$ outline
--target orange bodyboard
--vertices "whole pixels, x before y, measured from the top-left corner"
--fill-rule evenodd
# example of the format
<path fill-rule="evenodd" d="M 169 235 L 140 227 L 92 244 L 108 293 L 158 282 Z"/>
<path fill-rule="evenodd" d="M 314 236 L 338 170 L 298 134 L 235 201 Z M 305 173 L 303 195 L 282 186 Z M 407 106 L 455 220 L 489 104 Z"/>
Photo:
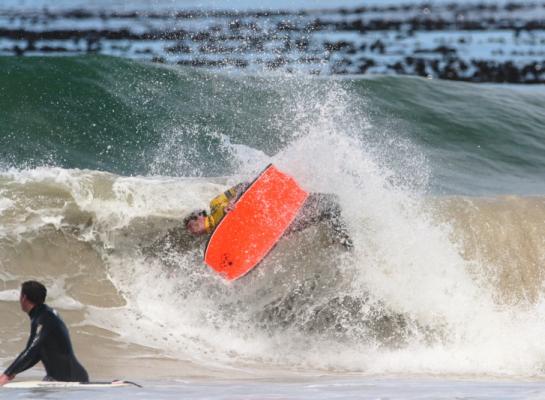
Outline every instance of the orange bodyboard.
<path fill-rule="evenodd" d="M 294 219 L 308 196 L 307 192 L 302 189 L 294 179 L 270 165 L 260 175 L 241 196 L 232 209 L 220 222 L 212 234 L 205 251 L 205 263 L 229 280 L 237 279 L 244 275 L 257 265 L 268 253 L 283 234 Z"/>

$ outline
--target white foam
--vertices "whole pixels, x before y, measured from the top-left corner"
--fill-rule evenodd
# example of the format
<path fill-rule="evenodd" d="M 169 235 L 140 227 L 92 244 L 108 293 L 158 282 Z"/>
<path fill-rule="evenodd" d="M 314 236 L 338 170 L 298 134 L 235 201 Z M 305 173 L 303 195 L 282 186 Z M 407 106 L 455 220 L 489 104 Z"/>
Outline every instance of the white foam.
<path fill-rule="evenodd" d="M 13 205 L 15 203 L 11 200 L 7 198 L 4 198 L 0 197 L 0 217 L 6 210 L 10 209 Z M 1 195 L 1 191 L 0 193 Z"/>
<path fill-rule="evenodd" d="M 195 208 L 207 208 L 209 198 L 219 192 L 225 190 L 225 186 L 202 179 L 157 177 L 123 177 L 96 171 L 69 170 L 58 168 L 41 167 L 36 169 L 18 170 L 12 169 L 2 174 L 5 178 L 10 178 L 20 186 L 43 184 L 55 188 L 61 193 L 67 193 L 73 198 L 72 202 L 81 212 L 88 212 L 94 215 L 94 222 L 100 224 L 103 231 L 125 227 L 135 218 L 153 216 L 171 218 L 181 218 Z M 70 203 L 66 203 L 63 207 L 36 209 L 26 207 L 27 215 L 19 214 L 19 218 L 10 228 L 10 232 L 20 236 L 27 232 L 37 231 L 42 226 L 52 224 L 58 229 L 64 224 L 65 210 Z M 9 204 L 17 207 L 17 200 Z M 20 199 L 21 202 L 28 202 L 28 199 Z"/>
<path fill-rule="evenodd" d="M 13 302 L 15 302 L 19 300 L 19 291 L 17 290 L 3 290 L 5 291 L 0 291 L 0 301 Z"/>
<path fill-rule="evenodd" d="M 81 310 L 85 308 L 83 304 L 75 299 L 69 296 L 64 295 L 64 296 L 57 297 L 48 302 L 51 307 L 60 309 L 65 310 Z"/>
<path fill-rule="evenodd" d="M 60 277 L 51 283 L 47 283 L 48 293 L 47 303 L 54 308 L 69 310 L 75 310 L 84 309 L 84 304 L 65 294 L 64 277 Z M 18 302 L 20 295 L 20 289 L 11 289 L 0 291 L 0 301 L 13 302 Z"/>
<path fill-rule="evenodd" d="M 518 308 L 512 305 L 504 306 L 495 303 L 488 288 L 482 285 L 478 270 L 487 270 L 463 258 L 458 243 L 452 241 L 449 226 L 435 222 L 425 208 L 423 201 L 429 174 L 427 162 L 415 146 L 398 133 L 384 132 L 372 126 L 360 110 L 365 109 L 365 104 L 359 104 L 338 86 L 332 88 L 318 103 L 318 118 L 301 125 L 300 132 L 294 133 L 295 140 L 281 153 L 273 157 L 273 161 L 298 178 L 308 190 L 339 194 L 356 246 L 350 265 L 343 266 L 345 274 L 353 274 L 351 288 L 345 293 L 355 295 L 369 291 L 372 297 L 386 305 L 389 309 L 414 319 L 419 325 L 438 330 L 438 336 L 429 343 L 425 333 L 408 338 L 408 343 L 400 349 L 374 348 L 373 343 L 360 342 L 344 346 L 341 342 L 316 340 L 316 344 L 293 346 L 294 337 L 275 337 L 279 342 L 276 361 L 300 363 L 322 368 L 346 369 L 374 373 L 461 373 L 531 375 L 541 371 L 545 344 L 539 338 L 545 334 L 545 327 L 540 321 L 538 308 Z M 313 108 L 302 98 L 296 106 L 304 113 Z M 357 138 L 371 138 L 366 132 L 371 132 L 374 141 L 362 141 Z M 309 93 L 304 87 L 299 91 L 309 98 Z M 247 167 L 253 167 L 254 161 L 250 158 Z M 391 151 L 398 158 L 393 164 Z M 270 354 L 258 354 L 269 359 Z M 271 342 L 263 348 L 274 347 Z"/>

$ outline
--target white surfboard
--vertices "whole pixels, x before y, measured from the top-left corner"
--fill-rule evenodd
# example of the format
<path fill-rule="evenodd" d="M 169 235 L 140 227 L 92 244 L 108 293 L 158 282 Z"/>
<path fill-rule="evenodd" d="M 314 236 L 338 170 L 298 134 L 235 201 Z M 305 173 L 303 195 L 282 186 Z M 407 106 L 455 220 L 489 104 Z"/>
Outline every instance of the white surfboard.
<path fill-rule="evenodd" d="M 123 381 L 101 382 L 91 382 L 87 383 L 75 382 L 47 381 L 22 381 L 20 382 L 12 382 L 5 384 L 2 388 L 22 389 L 37 388 L 62 388 L 60 389 L 69 388 L 86 389 L 97 388 L 113 388 L 133 386 L 140 386 L 132 382 Z"/>

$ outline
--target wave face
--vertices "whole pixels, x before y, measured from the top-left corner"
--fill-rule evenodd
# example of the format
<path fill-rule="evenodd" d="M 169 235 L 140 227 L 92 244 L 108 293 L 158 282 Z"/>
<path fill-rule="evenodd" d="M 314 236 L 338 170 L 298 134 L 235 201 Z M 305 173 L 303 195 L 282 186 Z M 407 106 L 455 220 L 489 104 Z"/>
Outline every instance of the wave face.
<path fill-rule="evenodd" d="M 106 57 L 28 58 L 0 57 L 2 97 L 0 101 L 2 115 L 0 160 L 4 165 L 22 168 L 45 165 L 105 171 L 125 175 L 214 176 L 233 174 L 239 169 L 240 161 L 232 146 L 244 146 L 271 156 L 283 151 L 296 139 L 307 134 L 331 107 L 326 102 L 342 90 L 346 105 L 335 116 L 346 120 L 336 129 L 336 134 L 350 137 L 378 150 L 384 164 L 402 171 L 413 156 L 424 157 L 431 176 L 426 176 L 427 189 L 444 194 L 543 194 L 545 190 L 540 174 L 544 167 L 542 131 L 545 115 L 542 106 L 545 96 L 540 89 L 515 86 L 487 86 L 403 77 L 381 77 L 373 79 L 315 79 L 292 77 L 227 76 L 180 68 L 172 68 Z M 387 151 L 383 148 L 391 145 L 396 148 Z M 418 147 L 414 151 L 406 146 Z"/>
<path fill-rule="evenodd" d="M 539 174 L 545 160 L 538 126 L 543 126 L 542 92 L 515 87 L 480 86 L 408 78 L 346 79 L 313 79 L 306 77 L 224 75 L 99 57 L 95 58 L 0 58 L 0 108 L 2 115 L 0 161 L 0 307 L 8 322 L 0 328 L 0 336 L 17 336 L 25 329 L 16 310 L 17 290 L 22 279 L 41 279 L 50 289 L 50 302 L 75 322 L 90 346 L 102 331 L 119 343 L 146 346 L 165 359 L 174 358 L 213 368 L 283 369 L 381 374 L 481 374 L 530 376 L 542 373 L 545 329 L 541 320 L 543 281 L 545 199 Z M 207 206 L 208 200 L 227 186 L 252 177 L 270 161 L 297 178 L 308 191 L 337 193 L 355 248 L 347 252 L 333 240 L 329 226 L 318 225 L 281 240 L 258 269 L 228 285 L 201 262 L 205 239 L 189 237 L 180 227 L 182 217 L 195 208 Z M 18 349 L 18 341 L 0 348 L 0 358 L 8 360 Z"/>

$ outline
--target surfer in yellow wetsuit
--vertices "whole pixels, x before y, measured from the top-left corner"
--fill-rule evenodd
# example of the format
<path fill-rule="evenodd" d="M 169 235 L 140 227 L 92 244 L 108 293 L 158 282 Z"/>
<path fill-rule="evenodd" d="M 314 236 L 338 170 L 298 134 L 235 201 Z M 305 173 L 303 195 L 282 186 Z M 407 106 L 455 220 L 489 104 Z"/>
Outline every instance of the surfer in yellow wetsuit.
<path fill-rule="evenodd" d="M 208 213 L 204 210 L 194 210 L 189 216 L 184 219 L 184 224 L 187 230 L 193 234 L 198 235 L 200 234 L 211 233 L 221 220 L 231 209 L 234 204 L 250 184 L 244 183 L 240 183 L 212 199 L 210 203 L 210 212 Z"/>
<path fill-rule="evenodd" d="M 328 223 L 334 231 L 336 238 L 341 244 L 347 248 L 353 248 L 352 241 L 346 230 L 341 214 L 341 210 L 337 198 L 334 194 L 316 193 L 310 193 L 297 216 L 288 229 L 286 233 L 300 231 L 313 224 L 324 221 Z M 238 199 L 250 184 L 248 183 L 240 183 L 212 199 L 210 203 L 210 212 L 203 210 L 196 210 L 189 214 L 184 220 L 184 226 L 192 235 L 199 235 L 211 233 L 221 220 L 232 208 Z"/>

